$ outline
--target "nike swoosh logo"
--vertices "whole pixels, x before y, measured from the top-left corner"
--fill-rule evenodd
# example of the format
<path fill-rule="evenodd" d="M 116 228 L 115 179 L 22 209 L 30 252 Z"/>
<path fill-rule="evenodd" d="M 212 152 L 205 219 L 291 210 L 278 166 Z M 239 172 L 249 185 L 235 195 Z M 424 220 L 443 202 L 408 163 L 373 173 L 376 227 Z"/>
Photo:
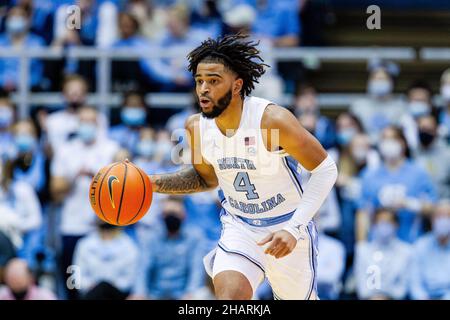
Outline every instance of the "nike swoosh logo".
<path fill-rule="evenodd" d="M 113 208 L 115 209 L 115 206 L 113 196 L 113 183 L 115 182 L 119 182 L 118 178 L 115 176 L 109 176 L 108 181 L 108 185 L 109 197 Z"/>

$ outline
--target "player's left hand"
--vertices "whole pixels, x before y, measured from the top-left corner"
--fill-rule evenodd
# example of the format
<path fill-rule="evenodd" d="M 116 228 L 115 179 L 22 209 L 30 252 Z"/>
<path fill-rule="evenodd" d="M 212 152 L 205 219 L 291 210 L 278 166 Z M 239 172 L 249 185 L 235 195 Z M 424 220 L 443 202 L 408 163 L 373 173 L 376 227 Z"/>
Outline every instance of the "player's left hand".
<path fill-rule="evenodd" d="M 269 243 L 268 247 L 266 248 L 265 253 L 273 256 L 278 259 L 283 257 L 287 255 L 292 252 L 296 245 L 297 241 L 294 236 L 287 231 L 281 230 L 270 234 L 259 242 L 258 245 L 262 246 Z"/>

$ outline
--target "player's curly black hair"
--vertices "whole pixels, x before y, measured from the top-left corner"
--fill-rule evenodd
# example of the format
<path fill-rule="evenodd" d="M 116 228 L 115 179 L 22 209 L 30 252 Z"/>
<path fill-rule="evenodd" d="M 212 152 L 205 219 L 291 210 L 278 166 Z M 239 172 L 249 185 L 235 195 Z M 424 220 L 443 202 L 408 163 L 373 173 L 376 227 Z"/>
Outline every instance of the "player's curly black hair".
<path fill-rule="evenodd" d="M 254 88 L 254 82 L 259 83 L 258 79 L 265 73 L 265 67 L 269 67 L 259 55 L 260 51 L 256 47 L 260 42 L 242 41 L 248 37 L 242 34 L 235 34 L 213 39 L 209 38 L 201 43 L 201 45 L 189 53 L 187 57 L 189 62 L 188 70 L 195 76 L 198 64 L 202 62 L 220 63 L 237 74 L 243 81 L 243 86 L 241 92 L 242 97 L 249 95 Z"/>

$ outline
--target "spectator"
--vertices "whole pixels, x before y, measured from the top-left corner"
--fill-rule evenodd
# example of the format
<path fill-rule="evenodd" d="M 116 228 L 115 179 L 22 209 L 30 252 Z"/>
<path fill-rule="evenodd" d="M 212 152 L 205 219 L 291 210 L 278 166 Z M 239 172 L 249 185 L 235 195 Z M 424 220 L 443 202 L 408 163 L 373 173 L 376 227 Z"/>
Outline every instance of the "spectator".
<path fill-rule="evenodd" d="M 398 239 L 396 234 L 398 226 L 397 216 L 395 212 L 384 208 L 379 208 L 374 215 L 374 225 L 370 241 L 363 241 L 356 244 L 354 269 L 356 280 L 358 298 L 363 299 L 405 299 L 408 289 L 408 275 L 406 271 L 411 263 L 412 246 Z"/>
<path fill-rule="evenodd" d="M 11 159 L 15 156 L 15 149 L 13 137 L 12 132 L 11 132 L 15 117 L 15 109 L 13 105 L 11 100 L 6 96 L 0 96 L 0 161 L 5 161 Z"/>
<path fill-rule="evenodd" d="M 416 161 L 427 171 L 438 191 L 440 198 L 446 198 L 450 197 L 450 150 L 446 144 L 438 135 L 438 129 L 436 120 L 431 114 L 418 118 L 418 134 L 419 146 L 415 153 Z"/>
<path fill-rule="evenodd" d="M 431 115 L 433 110 L 431 99 L 432 95 L 431 89 L 426 82 L 417 81 L 411 84 L 407 92 L 408 103 L 407 106 L 408 113 L 404 114 L 399 123 L 400 123 L 410 148 L 414 151 L 419 146 L 418 133 L 418 127 L 417 120 L 422 116 Z"/>
<path fill-rule="evenodd" d="M 13 164 L 14 160 L 5 161 L 0 164 L 0 230 L 9 237 L 17 250 L 20 250 L 18 254 L 24 255 L 28 248 L 26 246 L 26 236 L 31 232 L 39 228 L 42 222 L 42 216 L 41 207 L 37 196 L 32 187 L 28 183 L 21 181 L 16 181 L 13 174 L 14 170 Z"/>
<path fill-rule="evenodd" d="M 45 40 L 46 45 L 49 45 L 51 43 L 53 35 L 53 13 L 54 5 L 51 0 L 17 0 L 16 4 L 24 9 L 27 13 L 29 17 L 30 21 L 30 29 L 31 31 Z"/>
<path fill-rule="evenodd" d="M 422 300 L 431 299 L 450 299 L 450 276 L 449 274 L 450 266 L 450 203 L 448 199 L 440 202 L 433 211 L 432 216 L 432 232 L 423 236 L 415 243 L 414 248 L 413 261 L 411 269 L 411 290 L 410 294 L 413 299 L 418 299 Z"/>
<path fill-rule="evenodd" d="M 120 115 L 121 124 L 112 127 L 109 134 L 110 138 L 118 143 L 122 147 L 128 149 L 134 156 L 136 151 L 136 150 L 141 128 L 147 123 L 147 107 L 145 103 L 144 96 L 137 92 L 129 92 L 125 95 Z"/>
<path fill-rule="evenodd" d="M 443 72 L 441 79 L 441 83 L 440 92 L 443 103 L 443 106 L 440 111 L 439 116 L 439 134 L 447 140 L 447 144 L 450 144 L 450 67 Z"/>
<path fill-rule="evenodd" d="M 159 130 L 156 135 L 155 156 L 154 160 L 160 164 L 159 172 L 170 172 L 175 170 L 180 166 L 178 165 L 182 163 L 175 163 L 182 160 L 177 158 L 177 156 L 174 152 L 178 149 L 174 149 L 174 145 L 171 139 L 171 135 L 168 131 L 164 130 Z"/>
<path fill-rule="evenodd" d="M 93 232 L 78 242 L 74 255 L 74 264 L 78 266 L 82 271 L 80 292 L 83 299 L 92 300 L 102 300 L 107 299 L 122 300 L 127 297 L 135 281 L 136 272 L 138 264 L 138 249 L 135 243 L 119 228 L 99 220 L 97 223 L 97 231 Z"/>
<path fill-rule="evenodd" d="M 195 29 L 199 29 L 208 30 L 213 38 L 221 35 L 223 27 L 221 14 L 218 7 L 217 1 L 213 0 L 204 0 L 202 1 L 197 1 L 198 5 L 194 5 L 191 9 L 191 18 L 190 16 L 191 26 Z"/>
<path fill-rule="evenodd" d="M 350 110 L 361 122 L 365 130 L 369 135 L 373 144 L 377 141 L 379 133 L 386 127 L 393 124 L 397 124 L 398 121 L 405 112 L 405 108 L 403 102 L 392 95 L 394 84 L 394 78 L 399 74 L 398 66 L 391 62 L 373 61 L 369 65 L 369 78 L 367 88 L 367 97 L 356 101 L 351 105 Z"/>
<path fill-rule="evenodd" d="M 13 128 L 14 140 L 17 152 L 17 157 L 14 164 L 14 174 L 15 180 L 19 180 L 24 181 L 31 185 L 38 194 L 42 194 L 46 185 L 45 164 L 45 157 L 38 143 L 36 128 L 31 120 L 23 120 L 16 123 Z"/>
<path fill-rule="evenodd" d="M 203 247 L 203 238 L 199 232 L 195 228 L 186 229 L 183 223 L 186 215 L 181 198 L 172 196 L 164 202 L 162 216 L 166 230 L 152 233 L 148 238 L 142 251 L 143 253 L 142 261 L 139 265 L 140 269 L 134 291 L 134 295 L 146 297 L 152 299 L 182 299 L 191 297 L 194 293 L 204 285 L 205 281 L 204 270 L 202 260 L 205 251 Z"/>
<path fill-rule="evenodd" d="M 6 24 L 6 34 L 0 34 L 0 48 L 11 49 L 16 49 L 25 48 L 29 49 L 43 47 L 44 43 L 43 39 L 36 35 L 29 32 L 29 26 L 30 22 L 26 11 L 21 7 L 12 7 L 8 13 Z M 19 58 L 14 57 L 0 59 L 0 86 L 7 91 L 14 91 L 18 89 L 20 76 L 19 73 Z M 31 59 L 29 74 L 29 85 L 34 89 L 39 88 L 42 83 L 43 77 L 43 65 L 38 59 Z"/>
<path fill-rule="evenodd" d="M 362 125 L 358 118 L 353 114 L 344 112 L 339 115 L 336 121 L 336 140 L 338 149 L 343 153 L 348 152 L 348 147 L 354 136 L 359 133 L 360 134 L 364 132 Z"/>
<path fill-rule="evenodd" d="M 335 131 L 334 125 L 330 119 L 320 114 L 320 108 L 318 104 L 318 101 L 316 89 L 312 86 L 308 85 L 302 85 L 304 86 L 299 86 L 295 100 L 295 112 L 298 118 L 306 114 L 310 114 L 315 116 L 315 127 L 313 133 L 315 137 L 319 140 L 325 149 L 332 148 L 335 144 L 336 140 Z"/>
<path fill-rule="evenodd" d="M 136 156 L 135 161 L 136 165 L 143 169 L 147 174 L 152 174 L 158 171 L 159 163 L 154 159 L 156 151 L 155 134 L 153 129 L 145 127 L 140 129 L 139 136 L 139 140 L 136 145 L 135 152 Z"/>
<path fill-rule="evenodd" d="M 62 88 L 64 99 L 64 105 L 62 110 L 54 112 L 47 117 L 46 126 L 48 141 L 54 151 L 58 150 L 62 144 L 66 143 L 76 132 L 79 122 L 78 115 L 78 111 L 87 101 L 88 85 L 85 79 L 78 75 L 71 75 L 66 77 L 63 83 Z M 106 117 L 101 113 L 98 118 L 100 129 L 98 133 L 103 136 L 105 130 L 106 132 L 107 122 Z"/>
<path fill-rule="evenodd" d="M 26 262 L 20 259 L 11 259 L 8 263 L 5 269 L 5 273 L 4 277 L 5 285 L 0 288 L 0 300 L 56 300 L 55 295 L 47 289 L 36 285 L 34 278 Z"/>
<path fill-rule="evenodd" d="M 112 162 L 114 156 L 119 148 L 116 143 L 104 137 L 99 136 L 99 117 L 97 111 L 91 107 L 83 107 L 78 110 L 79 124 L 76 137 L 55 150 L 55 157 L 51 169 L 51 191 L 54 201 L 62 204 L 61 213 L 60 233 L 62 240 L 62 274 L 67 277 L 66 269 L 72 262 L 73 251 L 77 242 L 94 228 L 95 217 L 86 194 L 93 177 L 100 168 Z M 69 298 L 75 298 L 75 294 L 71 291 Z"/>
<path fill-rule="evenodd" d="M 370 225 L 369 214 L 378 208 L 383 207 L 393 208 L 397 213 L 399 222 L 399 238 L 408 242 L 414 242 L 423 231 L 422 214 L 429 212 L 432 203 L 436 201 L 437 194 L 430 178 L 423 168 L 410 159 L 410 152 L 401 130 L 397 127 L 387 127 L 382 132 L 378 146 L 382 159 L 382 163 L 378 168 L 365 170 L 361 175 L 362 194 L 359 201 L 356 221 L 358 242 L 364 240 Z"/>

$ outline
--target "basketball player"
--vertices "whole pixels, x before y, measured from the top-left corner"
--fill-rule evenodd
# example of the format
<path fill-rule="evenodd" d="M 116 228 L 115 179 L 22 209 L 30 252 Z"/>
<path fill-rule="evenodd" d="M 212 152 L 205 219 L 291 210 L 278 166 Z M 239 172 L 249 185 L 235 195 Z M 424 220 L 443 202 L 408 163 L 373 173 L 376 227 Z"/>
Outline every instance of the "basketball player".
<path fill-rule="evenodd" d="M 222 234 L 217 247 L 205 257 L 204 262 L 208 274 L 213 277 L 216 297 L 220 299 L 250 299 L 266 276 L 271 285 L 276 299 L 317 299 L 315 279 L 316 275 L 317 233 L 312 219 L 329 193 L 337 177 L 337 169 L 334 162 L 316 139 L 300 125 L 294 115 L 286 109 L 266 100 L 250 96 L 255 84 L 266 69 L 255 43 L 248 41 L 241 35 L 231 35 L 216 40 L 208 39 L 188 55 L 189 69 L 193 74 L 196 82 L 196 91 L 201 112 L 190 116 L 185 125 L 191 149 L 192 166 L 174 173 L 150 176 L 155 192 L 171 194 L 184 194 L 206 191 L 218 187 L 222 203 L 221 219 L 223 227 Z M 312 173 L 305 187 L 300 184 L 299 171 L 302 166 Z"/>

